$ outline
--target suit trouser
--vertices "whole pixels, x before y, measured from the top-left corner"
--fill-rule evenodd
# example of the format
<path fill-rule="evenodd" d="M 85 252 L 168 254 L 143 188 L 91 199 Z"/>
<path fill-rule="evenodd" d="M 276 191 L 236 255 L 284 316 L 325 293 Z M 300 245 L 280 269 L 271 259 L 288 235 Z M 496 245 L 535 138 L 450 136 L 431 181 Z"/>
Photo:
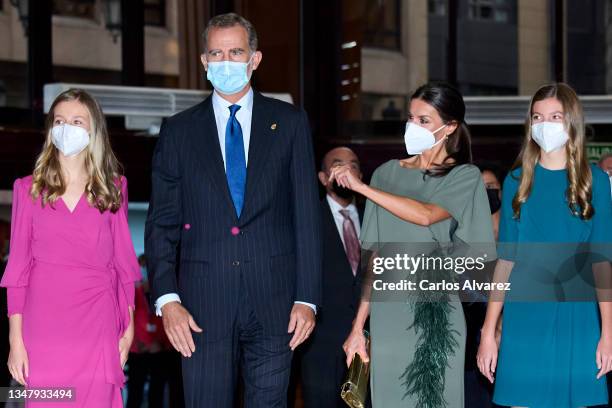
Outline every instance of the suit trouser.
<path fill-rule="evenodd" d="M 185 402 L 186 408 L 235 408 L 238 375 L 241 374 L 244 382 L 244 408 L 267 408 L 276 407 L 285 408 L 287 404 L 287 391 L 290 375 L 292 352 L 288 345 L 291 338 L 290 334 L 274 335 L 265 335 L 244 290 L 240 290 L 243 297 L 238 308 L 232 333 L 225 338 L 212 342 L 204 342 L 203 337 L 207 335 L 205 326 L 202 333 L 193 333 L 196 350 L 190 358 L 183 357 L 182 362 Z"/>
<path fill-rule="evenodd" d="M 346 377 L 347 370 L 346 363 L 346 356 L 342 348 L 342 342 L 334 339 L 324 339 L 315 332 L 313 337 L 310 343 L 306 345 L 301 356 L 301 374 L 305 408 L 345 408 L 346 406 L 340 396 L 341 387 Z"/>

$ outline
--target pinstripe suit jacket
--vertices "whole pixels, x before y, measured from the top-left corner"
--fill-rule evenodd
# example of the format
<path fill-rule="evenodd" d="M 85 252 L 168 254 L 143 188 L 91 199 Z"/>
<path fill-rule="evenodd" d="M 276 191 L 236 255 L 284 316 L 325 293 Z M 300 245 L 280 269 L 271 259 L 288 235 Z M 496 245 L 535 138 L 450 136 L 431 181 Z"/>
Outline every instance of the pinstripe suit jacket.
<path fill-rule="evenodd" d="M 266 334 L 286 334 L 291 307 L 295 300 L 319 304 L 321 293 L 321 248 L 319 203 L 312 143 L 306 114 L 298 108 L 255 92 L 254 97 L 244 206 L 240 218 L 236 215 L 228 188 L 211 98 L 164 121 L 153 157 L 152 190 L 145 232 L 145 241 L 152 300 L 171 292 L 179 293 L 181 301 L 204 331 L 203 341 L 214 341 L 227 335 L 231 330 L 241 296 L 246 296 Z"/>

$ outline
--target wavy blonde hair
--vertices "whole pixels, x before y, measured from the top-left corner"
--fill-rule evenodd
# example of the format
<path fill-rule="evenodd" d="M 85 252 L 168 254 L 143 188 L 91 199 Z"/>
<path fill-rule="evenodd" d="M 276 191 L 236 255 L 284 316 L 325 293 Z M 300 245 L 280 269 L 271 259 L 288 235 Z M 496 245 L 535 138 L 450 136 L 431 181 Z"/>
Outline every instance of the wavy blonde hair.
<path fill-rule="evenodd" d="M 33 173 L 33 180 L 30 194 L 35 199 L 41 198 L 43 206 L 47 204 L 53 204 L 66 192 L 66 183 L 63 176 L 59 159 L 59 152 L 52 141 L 51 130 L 53 126 L 56 107 L 62 102 L 77 101 L 87 109 L 90 117 L 90 141 L 85 150 L 85 166 L 88 178 L 85 190 L 89 204 L 99 209 L 101 213 L 107 210 L 115 212 L 121 207 L 121 192 L 118 183 L 121 176 L 121 167 L 110 145 L 104 114 L 96 100 L 84 90 L 74 88 L 61 93 L 54 101 L 46 118 L 45 128 L 46 138 L 41 152 L 36 161 Z"/>
<path fill-rule="evenodd" d="M 534 170 L 540 156 L 540 146 L 533 140 L 531 132 L 533 109 L 534 103 L 550 98 L 555 98 L 561 103 L 564 113 L 564 124 L 570 138 L 565 146 L 567 158 L 566 166 L 568 183 L 566 194 L 569 208 L 573 214 L 585 220 L 590 219 L 594 214 L 594 209 L 591 203 L 592 195 L 592 175 L 585 151 L 585 131 L 583 109 L 578 97 L 571 87 L 562 82 L 543 86 L 532 97 L 525 125 L 525 135 L 521 151 L 512 169 L 522 168 L 518 190 L 513 199 L 512 206 L 515 218 L 520 218 L 522 204 L 526 202 L 531 192 L 534 174 Z"/>

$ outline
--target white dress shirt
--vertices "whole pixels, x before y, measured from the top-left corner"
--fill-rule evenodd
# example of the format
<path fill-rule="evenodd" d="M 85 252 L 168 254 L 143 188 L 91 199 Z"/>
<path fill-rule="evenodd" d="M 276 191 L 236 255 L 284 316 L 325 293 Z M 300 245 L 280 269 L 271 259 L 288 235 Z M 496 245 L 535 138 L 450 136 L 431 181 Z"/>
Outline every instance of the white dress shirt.
<path fill-rule="evenodd" d="M 250 141 L 252 116 L 253 98 L 253 91 L 252 88 L 235 104 L 242 107 L 236 113 L 236 118 L 240 124 L 242 131 L 245 156 L 245 161 L 248 167 L 248 156 Z M 212 96 L 212 102 L 218 133 L 219 143 L 225 168 L 226 162 L 225 153 L 225 139 L 227 123 L 230 117 L 230 112 L 229 107 L 234 104 L 222 98 L 215 90 Z"/>
<path fill-rule="evenodd" d="M 360 224 L 359 215 L 356 207 L 353 200 L 347 207 L 343 207 L 337 202 L 328 194 L 326 197 L 330 208 L 338 231 L 344 247 L 346 248 L 344 240 L 343 230 L 344 216 L 340 212 L 340 210 L 348 210 L 350 219 L 352 220 L 356 231 L 357 237 L 359 240 L 360 232 Z"/>
<path fill-rule="evenodd" d="M 242 130 L 245 156 L 245 161 L 248 167 L 248 155 L 250 143 L 253 101 L 253 91 L 251 87 L 249 90 L 236 104 L 242 107 L 236 113 L 236 118 L 240 124 Z M 230 115 L 229 107 L 234 104 L 222 98 L 215 90 L 212 96 L 212 104 L 217 127 L 217 131 L 224 165 L 226 169 L 225 148 L 225 140 L 226 128 Z M 161 308 L 166 304 L 173 301 L 181 302 L 178 293 L 169 293 L 159 297 L 155 303 L 157 316 L 161 316 Z M 304 304 L 312 308 L 316 312 L 316 306 L 306 302 L 297 301 L 294 303 Z"/>

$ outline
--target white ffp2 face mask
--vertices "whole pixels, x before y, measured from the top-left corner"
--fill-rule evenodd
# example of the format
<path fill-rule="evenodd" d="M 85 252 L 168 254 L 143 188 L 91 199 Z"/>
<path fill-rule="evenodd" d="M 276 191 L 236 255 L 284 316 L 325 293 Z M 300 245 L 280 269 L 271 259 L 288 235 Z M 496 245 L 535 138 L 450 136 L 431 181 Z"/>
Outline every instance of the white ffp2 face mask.
<path fill-rule="evenodd" d="M 444 125 L 432 132 L 425 128 L 410 122 L 407 122 L 404 136 L 407 152 L 411 155 L 420 154 L 425 151 L 432 148 L 443 141 L 447 137 L 445 136 L 436 142 L 434 134 L 448 125 Z"/>
<path fill-rule="evenodd" d="M 89 134 L 85 128 L 68 124 L 67 123 L 55 126 L 51 129 L 52 137 L 52 141 L 56 148 L 62 152 L 66 156 L 73 156 L 78 154 L 86 148 L 89 143 Z"/>
<path fill-rule="evenodd" d="M 557 150 L 566 144 L 569 138 L 569 136 L 565 128 L 563 123 L 557 122 L 541 122 L 532 125 L 531 130 L 533 139 L 540 147 L 543 150 L 547 153 Z"/>

